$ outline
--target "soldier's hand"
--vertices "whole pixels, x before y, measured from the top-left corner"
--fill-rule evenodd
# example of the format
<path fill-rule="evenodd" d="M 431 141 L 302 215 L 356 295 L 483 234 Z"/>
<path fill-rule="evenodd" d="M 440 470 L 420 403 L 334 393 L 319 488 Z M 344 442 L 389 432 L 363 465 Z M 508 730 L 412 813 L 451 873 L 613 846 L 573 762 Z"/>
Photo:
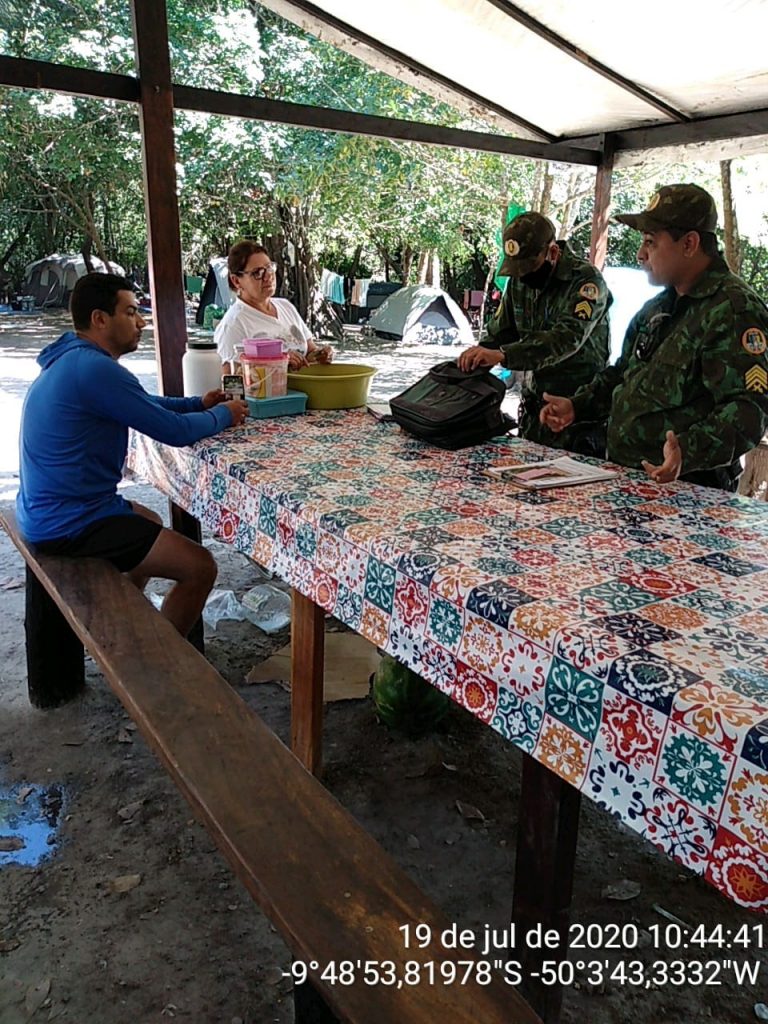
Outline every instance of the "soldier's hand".
<path fill-rule="evenodd" d="M 575 421 L 575 412 L 572 401 L 566 397 L 552 396 L 545 392 L 541 395 L 545 404 L 540 411 L 540 422 L 555 433 L 559 433 Z"/>
<path fill-rule="evenodd" d="M 462 352 L 457 361 L 460 369 L 465 372 L 470 372 L 476 368 L 481 367 L 490 367 L 503 363 L 503 353 L 497 350 L 488 349 L 481 346 L 473 346 Z"/>
<path fill-rule="evenodd" d="M 224 403 L 229 410 L 232 418 L 232 426 L 239 426 L 250 413 L 249 405 L 244 401 L 240 400 L 231 400 Z"/>
<path fill-rule="evenodd" d="M 643 460 L 642 465 L 648 475 L 657 483 L 667 483 L 675 481 L 679 477 L 682 467 L 682 450 L 674 432 L 670 430 L 666 434 L 666 439 L 663 449 L 663 461 L 661 465 L 657 466 Z"/>

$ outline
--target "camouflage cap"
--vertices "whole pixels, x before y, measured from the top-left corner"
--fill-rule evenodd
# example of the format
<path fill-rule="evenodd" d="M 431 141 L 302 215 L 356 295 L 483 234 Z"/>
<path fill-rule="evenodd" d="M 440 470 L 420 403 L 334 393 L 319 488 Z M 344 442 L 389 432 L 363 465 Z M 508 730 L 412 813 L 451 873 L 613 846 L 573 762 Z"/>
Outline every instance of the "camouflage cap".
<path fill-rule="evenodd" d="M 504 259 L 499 269 L 499 275 L 519 278 L 531 272 L 549 244 L 555 240 L 555 227 L 549 219 L 537 212 L 527 212 L 519 215 L 508 223 L 503 233 Z"/>
<path fill-rule="evenodd" d="M 641 213 L 616 215 L 614 220 L 644 232 L 654 232 L 670 228 L 677 228 L 685 231 L 714 232 L 717 226 L 717 211 L 713 198 L 708 192 L 696 185 L 691 183 L 667 185 L 661 188 L 651 197 L 645 210 Z"/>

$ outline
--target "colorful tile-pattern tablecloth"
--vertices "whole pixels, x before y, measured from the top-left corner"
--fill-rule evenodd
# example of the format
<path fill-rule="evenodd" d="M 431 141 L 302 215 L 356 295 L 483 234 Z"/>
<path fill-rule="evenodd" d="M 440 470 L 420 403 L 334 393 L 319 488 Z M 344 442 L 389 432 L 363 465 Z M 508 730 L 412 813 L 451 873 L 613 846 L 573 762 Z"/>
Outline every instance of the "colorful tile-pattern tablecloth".
<path fill-rule="evenodd" d="M 454 454 L 428 447 L 362 411 L 317 413 L 253 423 L 185 449 L 172 449 L 134 435 L 128 462 L 130 473 L 154 484 L 222 537 L 358 632 L 414 669 L 467 709 L 736 902 L 764 912 L 768 903 L 768 505 L 690 485 L 659 486 L 625 469 L 614 481 L 535 493 L 491 480 L 481 472 L 489 463 L 550 458 L 553 452 L 512 438 Z"/>

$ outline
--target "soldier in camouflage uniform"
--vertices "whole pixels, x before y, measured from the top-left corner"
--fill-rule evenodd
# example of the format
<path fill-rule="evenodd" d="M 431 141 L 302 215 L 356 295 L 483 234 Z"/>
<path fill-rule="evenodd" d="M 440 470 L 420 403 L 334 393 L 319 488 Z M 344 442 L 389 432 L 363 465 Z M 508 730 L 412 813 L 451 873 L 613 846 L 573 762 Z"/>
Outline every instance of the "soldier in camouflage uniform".
<path fill-rule="evenodd" d="M 629 325 L 620 358 L 570 399 L 547 394 L 541 420 L 557 430 L 600 408 L 609 411 L 607 453 L 610 460 L 630 467 L 643 467 L 652 478 L 663 483 L 677 478 L 734 491 L 741 471 L 740 456 L 758 444 L 765 432 L 768 414 L 768 307 L 750 288 L 729 270 L 716 243 L 717 212 L 711 195 L 694 184 L 679 184 L 662 187 L 650 200 L 644 212 L 615 218 L 644 233 L 637 259 L 648 273 L 651 283 L 666 286 L 664 291 L 645 304 Z"/>
<path fill-rule="evenodd" d="M 532 212 L 519 215 L 507 225 L 503 235 L 505 257 L 499 273 L 510 277 L 501 304 L 482 344 L 464 351 L 458 360 L 460 368 L 470 370 L 478 366 L 502 365 L 511 370 L 524 370 L 522 400 L 518 415 L 521 436 L 539 443 L 579 451 L 588 432 L 582 424 L 556 435 L 539 420 L 543 392 L 571 395 L 605 367 L 609 354 L 609 327 L 607 313 L 612 297 L 599 270 L 574 254 L 564 241 L 556 242 L 553 222 L 540 214 Z"/>

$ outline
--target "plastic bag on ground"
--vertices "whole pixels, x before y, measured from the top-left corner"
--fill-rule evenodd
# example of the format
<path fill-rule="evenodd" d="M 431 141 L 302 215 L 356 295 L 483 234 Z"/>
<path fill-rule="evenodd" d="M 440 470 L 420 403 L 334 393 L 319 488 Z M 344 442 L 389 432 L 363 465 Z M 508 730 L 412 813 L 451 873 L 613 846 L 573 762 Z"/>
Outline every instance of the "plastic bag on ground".
<path fill-rule="evenodd" d="M 204 623 L 215 631 L 218 622 L 224 619 L 243 621 L 246 617 L 244 609 L 231 590 L 223 590 L 215 589 L 210 593 L 202 614 Z"/>
<path fill-rule="evenodd" d="M 244 617 L 265 632 L 270 633 L 276 632 L 290 624 L 291 601 L 290 596 L 285 592 L 267 584 L 261 584 L 252 588 L 243 595 L 242 602 Z"/>

